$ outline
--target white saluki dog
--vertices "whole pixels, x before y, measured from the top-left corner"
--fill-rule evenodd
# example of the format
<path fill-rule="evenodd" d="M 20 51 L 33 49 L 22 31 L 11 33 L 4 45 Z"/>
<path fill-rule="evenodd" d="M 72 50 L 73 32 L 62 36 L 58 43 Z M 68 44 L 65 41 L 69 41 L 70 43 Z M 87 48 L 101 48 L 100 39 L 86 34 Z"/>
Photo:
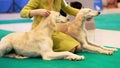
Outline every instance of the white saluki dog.
<path fill-rule="evenodd" d="M 82 48 L 80 49 L 94 52 L 105 54 L 111 54 L 116 51 L 118 50 L 115 48 L 107 48 L 100 45 L 96 45 L 89 42 L 88 42 L 85 26 L 85 22 L 86 20 L 99 15 L 100 13 L 100 12 L 87 8 L 82 8 L 77 15 L 76 14 L 75 20 L 69 22 L 62 24 L 64 23 L 59 23 L 57 24 L 58 30 L 71 36 L 76 39 L 80 43 Z"/>
<path fill-rule="evenodd" d="M 80 56 L 67 51 L 61 52 L 54 52 L 52 48 L 53 48 L 53 42 L 51 38 L 52 31 L 57 29 L 56 24 L 56 17 L 60 16 L 59 15 L 59 13 L 54 11 L 51 11 L 51 13 L 48 17 L 44 17 L 36 28 L 28 32 L 17 32 L 6 35 L 8 36 L 3 37 L 0 43 L 0 57 L 5 56 L 5 54 L 6 54 L 12 50 L 14 50 L 16 54 L 24 56 L 23 58 L 25 57 L 27 58 L 32 57 L 36 57 L 43 56 L 41 57 L 45 60 L 62 59 L 75 60 L 80 60 L 84 59 L 84 56 Z"/>

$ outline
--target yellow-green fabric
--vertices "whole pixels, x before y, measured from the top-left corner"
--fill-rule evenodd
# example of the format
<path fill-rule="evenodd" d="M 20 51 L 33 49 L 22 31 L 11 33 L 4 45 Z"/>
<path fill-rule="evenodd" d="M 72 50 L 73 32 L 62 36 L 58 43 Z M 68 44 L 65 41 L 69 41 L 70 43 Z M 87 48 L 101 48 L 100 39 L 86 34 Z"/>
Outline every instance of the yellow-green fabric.
<path fill-rule="evenodd" d="M 51 5 L 49 5 L 48 0 L 29 0 L 28 4 L 21 10 L 20 15 L 21 17 L 25 18 L 29 18 L 29 14 L 31 10 L 36 9 L 45 9 L 57 11 L 59 12 L 60 10 L 61 9 L 67 13 L 75 16 L 78 12 L 80 10 L 70 7 L 71 6 L 66 6 L 63 0 L 54 0 L 54 3 L 51 9 Z M 33 28 L 35 28 L 39 23 L 42 17 L 43 16 L 38 15 L 40 16 L 34 16 L 34 21 L 32 27 Z"/>
<path fill-rule="evenodd" d="M 36 9 L 45 9 L 57 11 L 59 12 L 61 8 L 62 9 L 65 11 L 65 12 L 75 16 L 78 12 L 80 10 L 70 7 L 71 6 L 66 6 L 63 0 L 54 0 L 54 2 L 53 6 L 49 5 L 49 4 L 48 0 L 30 0 L 26 6 L 21 10 L 20 15 L 21 17 L 25 18 L 29 18 L 30 11 Z M 54 47 L 53 46 L 54 51 L 69 51 L 75 47 L 75 46 L 79 45 L 79 42 L 78 42 L 71 37 L 67 35 L 63 34 L 65 33 L 57 32 L 53 32 L 53 35 L 52 35 Z M 35 28 L 39 23 L 42 17 L 43 16 L 37 15 L 39 16 L 34 16 L 34 20 L 32 26 L 32 28 Z"/>
<path fill-rule="evenodd" d="M 79 43 L 71 37 L 70 36 L 65 34 L 61 32 L 54 31 L 54 33 L 52 35 L 53 40 L 54 44 L 53 49 L 55 51 L 70 51 L 71 50 L 78 45 L 79 45 Z"/>

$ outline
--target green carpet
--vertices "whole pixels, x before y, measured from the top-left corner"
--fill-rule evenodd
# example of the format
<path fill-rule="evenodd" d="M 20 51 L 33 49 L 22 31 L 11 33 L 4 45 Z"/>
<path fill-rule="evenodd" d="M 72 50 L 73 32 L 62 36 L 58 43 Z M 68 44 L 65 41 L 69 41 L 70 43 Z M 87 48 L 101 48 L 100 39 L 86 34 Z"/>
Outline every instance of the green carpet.
<path fill-rule="evenodd" d="M 119 30 L 120 32 L 120 14 L 101 14 L 101 15 L 94 18 L 95 22 L 96 28 L 101 29 L 114 30 Z"/>
<path fill-rule="evenodd" d="M 76 53 L 79 55 L 83 55 L 85 56 L 85 60 L 80 61 L 76 61 L 62 60 L 57 60 L 47 61 L 40 59 L 42 58 L 37 58 L 21 59 L 5 58 L 1 57 L 0 60 L 0 68 L 120 68 L 120 50 L 118 47 L 118 52 L 116 52 L 112 55 L 106 55 L 93 53 L 85 52 Z M 6 35 L 12 32 L 13 31 L 0 30 L 0 38 L 1 38 Z"/>
<path fill-rule="evenodd" d="M 86 52 L 82 53 L 78 53 L 78 55 L 83 55 L 85 56 L 85 60 L 80 61 L 76 61 L 62 60 L 57 60 L 47 61 L 43 60 L 40 58 L 36 58 L 22 59 L 23 60 L 19 59 L 5 58 L 0 58 L 0 67 L 3 68 L 120 68 L 120 58 L 119 60 L 120 56 L 120 51 L 117 52 L 112 55 L 106 55 L 91 53 Z"/>
<path fill-rule="evenodd" d="M 7 35 L 8 34 L 14 32 L 12 31 L 4 30 L 0 29 L 0 41 L 1 39 L 1 38 Z"/>
<path fill-rule="evenodd" d="M 31 23 L 33 21 L 30 19 L 13 19 L 9 20 L 0 20 L 0 24 L 12 24 L 25 23 Z"/>

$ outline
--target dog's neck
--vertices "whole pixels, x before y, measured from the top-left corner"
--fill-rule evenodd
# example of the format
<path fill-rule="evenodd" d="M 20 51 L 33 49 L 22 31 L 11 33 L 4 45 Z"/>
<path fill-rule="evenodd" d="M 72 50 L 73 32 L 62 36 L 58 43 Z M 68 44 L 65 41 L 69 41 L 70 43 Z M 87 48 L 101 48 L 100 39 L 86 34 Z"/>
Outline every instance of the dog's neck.
<path fill-rule="evenodd" d="M 74 20 L 77 26 L 82 27 L 80 28 L 85 29 L 85 24 L 86 20 L 85 13 L 81 11 L 79 11 L 79 12 L 75 18 L 75 20 Z"/>
<path fill-rule="evenodd" d="M 84 20 L 85 22 L 84 17 L 84 13 L 83 12 L 79 12 L 75 18 L 75 20 L 74 20 L 76 25 L 81 27 L 81 25 L 83 25 Z"/>
<path fill-rule="evenodd" d="M 45 34 L 46 35 L 50 36 L 50 38 L 53 30 L 48 26 L 48 22 L 50 22 L 50 21 L 46 19 L 48 18 L 42 18 L 41 22 L 40 22 L 36 28 L 31 31 L 34 32 L 39 32 L 40 33 L 41 32 Z"/>

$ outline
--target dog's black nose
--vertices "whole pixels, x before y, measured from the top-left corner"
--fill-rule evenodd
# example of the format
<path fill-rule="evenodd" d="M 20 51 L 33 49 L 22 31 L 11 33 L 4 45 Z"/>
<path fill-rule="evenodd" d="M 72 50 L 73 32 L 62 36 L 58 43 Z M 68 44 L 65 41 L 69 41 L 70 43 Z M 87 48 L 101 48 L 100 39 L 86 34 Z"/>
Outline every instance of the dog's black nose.
<path fill-rule="evenodd" d="M 98 15 L 102 13 L 100 12 L 98 12 Z"/>

